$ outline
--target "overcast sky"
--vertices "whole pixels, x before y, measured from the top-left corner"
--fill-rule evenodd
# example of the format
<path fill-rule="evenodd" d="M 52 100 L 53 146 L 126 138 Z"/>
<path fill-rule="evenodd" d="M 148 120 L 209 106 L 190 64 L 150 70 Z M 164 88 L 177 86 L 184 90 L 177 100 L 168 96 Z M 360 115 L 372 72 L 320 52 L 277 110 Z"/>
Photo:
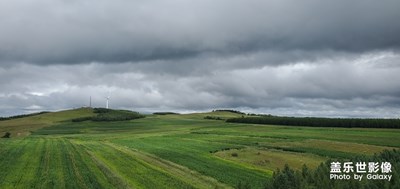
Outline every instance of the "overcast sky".
<path fill-rule="evenodd" d="M 400 0 L 337 0 L 333 1 L 305 0 L 168 0 L 0 0 L 0 116 L 47 110 L 56 110 L 88 106 L 91 95 L 93 106 L 104 107 L 106 103 L 105 97 L 110 95 L 110 107 L 146 112 L 163 111 L 190 112 L 226 108 L 258 113 L 268 113 L 278 115 L 348 117 L 400 117 Z"/>

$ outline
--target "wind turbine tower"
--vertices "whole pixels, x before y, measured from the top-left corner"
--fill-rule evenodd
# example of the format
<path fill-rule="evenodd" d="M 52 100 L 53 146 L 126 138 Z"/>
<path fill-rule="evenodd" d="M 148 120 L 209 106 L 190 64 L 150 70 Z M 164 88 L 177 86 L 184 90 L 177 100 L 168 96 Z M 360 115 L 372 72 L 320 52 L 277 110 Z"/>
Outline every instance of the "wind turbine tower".
<path fill-rule="evenodd" d="M 109 107 L 109 102 L 110 96 L 107 96 L 106 99 L 106 109 L 110 108 Z"/>

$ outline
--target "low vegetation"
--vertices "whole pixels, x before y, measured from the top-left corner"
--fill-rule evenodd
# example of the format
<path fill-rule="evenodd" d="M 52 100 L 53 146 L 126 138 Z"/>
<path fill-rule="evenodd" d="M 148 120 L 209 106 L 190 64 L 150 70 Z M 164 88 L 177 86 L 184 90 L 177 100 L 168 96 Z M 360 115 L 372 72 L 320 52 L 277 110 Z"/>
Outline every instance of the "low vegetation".
<path fill-rule="evenodd" d="M 10 138 L 11 137 L 11 133 L 9 132 L 7 132 L 4 134 L 5 135 L 0 138 Z"/>

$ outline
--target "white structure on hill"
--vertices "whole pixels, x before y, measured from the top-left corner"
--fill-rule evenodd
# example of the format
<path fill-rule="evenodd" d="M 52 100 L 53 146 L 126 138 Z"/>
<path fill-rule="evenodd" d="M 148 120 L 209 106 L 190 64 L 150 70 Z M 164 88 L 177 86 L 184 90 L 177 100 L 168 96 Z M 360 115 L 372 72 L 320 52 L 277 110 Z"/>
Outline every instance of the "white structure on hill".
<path fill-rule="evenodd" d="M 110 96 L 107 96 L 106 99 L 106 107 L 108 110 L 109 106 L 109 102 Z"/>

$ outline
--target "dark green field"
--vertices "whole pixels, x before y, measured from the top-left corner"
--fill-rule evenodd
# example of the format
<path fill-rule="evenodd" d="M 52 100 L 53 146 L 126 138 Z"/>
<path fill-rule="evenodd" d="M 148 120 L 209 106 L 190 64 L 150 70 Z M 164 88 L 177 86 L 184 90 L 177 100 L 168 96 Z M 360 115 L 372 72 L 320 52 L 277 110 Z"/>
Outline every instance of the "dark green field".
<path fill-rule="evenodd" d="M 0 122 L 0 135 L 3 136 L 5 132 L 11 132 L 11 138 L 0 138 L 0 188 L 235 188 L 239 182 L 249 183 L 252 188 L 263 188 L 277 168 L 282 168 L 286 164 L 295 169 L 300 169 L 304 163 L 313 168 L 330 158 L 349 158 L 359 155 L 371 155 L 381 151 L 400 147 L 400 130 L 396 129 L 299 127 L 227 123 L 222 120 L 204 119 L 205 116 L 213 116 L 225 119 L 242 116 L 231 112 L 217 112 L 179 115 L 175 114 L 159 115 L 148 115 L 144 118 L 127 121 L 101 122 L 90 121 L 72 122 L 71 119 L 95 115 L 90 108 L 52 113 L 48 113 Z"/>

